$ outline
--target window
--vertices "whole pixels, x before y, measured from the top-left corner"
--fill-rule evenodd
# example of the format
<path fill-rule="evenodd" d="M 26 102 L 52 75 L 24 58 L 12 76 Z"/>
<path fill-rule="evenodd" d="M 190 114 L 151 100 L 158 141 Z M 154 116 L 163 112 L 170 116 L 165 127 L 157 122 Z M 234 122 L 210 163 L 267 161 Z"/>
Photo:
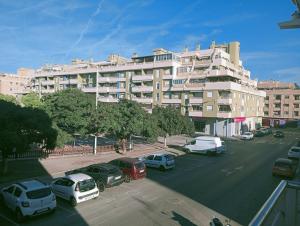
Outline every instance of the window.
<path fill-rule="evenodd" d="M 192 105 L 193 110 L 196 111 L 202 111 L 203 110 L 203 106 L 201 105 Z"/>
<path fill-rule="evenodd" d="M 287 111 L 285 111 L 284 114 L 287 115 L 290 113 Z"/>
<path fill-rule="evenodd" d="M 5 191 L 11 194 L 13 193 L 11 192 L 13 192 L 15 187 L 13 186 L 10 187 Z"/>
<path fill-rule="evenodd" d="M 285 99 L 289 99 L 289 95 L 285 95 L 284 97 Z"/>
<path fill-rule="evenodd" d="M 45 187 L 47 188 L 43 188 L 31 191 L 26 193 L 27 197 L 30 199 L 38 199 L 46 197 L 50 195 L 51 194 L 51 190 L 50 187 Z"/>
<path fill-rule="evenodd" d="M 159 101 L 160 97 L 159 93 L 158 92 L 156 97 L 157 101 Z"/>
<path fill-rule="evenodd" d="M 267 111 L 265 111 L 264 114 L 266 116 L 270 113 Z"/>
<path fill-rule="evenodd" d="M 163 160 L 162 159 L 162 156 L 156 156 L 155 155 L 154 160 L 159 161 Z"/>
<path fill-rule="evenodd" d="M 289 107 L 289 104 L 284 104 L 284 107 Z"/>
<path fill-rule="evenodd" d="M 156 89 L 159 89 L 160 87 L 160 83 L 158 81 L 156 84 Z"/>
<path fill-rule="evenodd" d="M 294 95 L 294 99 L 296 100 L 300 100 L 300 95 Z"/>
<path fill-rule="evenodd" d="M 222 112 L 230 112 L 231 110 L 230 105 L 220 105 L 219 107 L 219 111 Z"/>
<path fill-rule="evenodd" d="M 207 97 L 212 97 L 212 92 L 208 91 L 210 92 L 207 92 Z"/>
<path fill-rule="evenodd" d="M 173 80 L 173 84 L 182 84 L 186 81 L 183 79 L 176 79 L 178 80 Z"/>
<path fill-rule="evenodd" d="M 20 197 L 22 193 L 22 190 L 18 187 L 16 187 L 14 194 L 15 197 Z"/>
<path fill-rule="evenodd" d="M 211 105 L 207 105 L 207 109 L 206 107 L 207 111 L 213 111 L 213 106 Z"/>
<path fill-rule="evenodd" d="M 203 93 L 201 92 L 194 92 L 193 95 L 193 97 L 197 97 L 202 98 L 203 97 Z"/>
<path fill-rule="evenodd" d="M 145 159 L 149 160 L 153 160 L 154 155 L 150 155 Z"/>
<path fill-rule="evenodd" d="M 276 95 L 274 96 L 276 100 L 281 100 L 281 95 Z"/>
<path fill-rule="evenodd" d="M 294 104 L 294 108 L 299 108 L 299 104 Z"/>
<path fill-rule="evenodd" d="M 294 116 L 299 116 L 299 111 L 295 111 L 294 114 Z"/>

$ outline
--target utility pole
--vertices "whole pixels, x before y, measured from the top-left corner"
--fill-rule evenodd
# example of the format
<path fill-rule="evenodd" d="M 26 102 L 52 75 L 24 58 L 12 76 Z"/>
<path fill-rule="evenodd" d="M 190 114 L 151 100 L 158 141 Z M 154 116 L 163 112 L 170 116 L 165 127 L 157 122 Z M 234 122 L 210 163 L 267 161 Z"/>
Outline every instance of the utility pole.
<path fill-rule="evenodd" d="M 98 65 L 95 67 L 97 67 L 96 76 L 96 100 L 95 105 L 97 111 L 98 101 L 98 76 L 99 74 Z M 95 133 L 94 142 L 94 155 L 98 154 L 97 153 L 97 132 Z"/>

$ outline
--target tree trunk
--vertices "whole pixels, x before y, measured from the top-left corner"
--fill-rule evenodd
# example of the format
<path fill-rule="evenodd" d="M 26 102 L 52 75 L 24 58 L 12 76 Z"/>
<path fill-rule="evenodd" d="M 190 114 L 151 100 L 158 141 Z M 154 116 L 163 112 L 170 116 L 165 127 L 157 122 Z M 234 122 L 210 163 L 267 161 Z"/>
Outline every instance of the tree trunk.
<path fill-rule="evenodd" d="M 164 136 L 164 146 L 166 149 L 167 145 L 167 138 L 168 137 Z"/>
<path fill-rule="evenodd" d="M 123 154 L 126 154 L 126 139 L 122 139 L 122 144 Z"/>

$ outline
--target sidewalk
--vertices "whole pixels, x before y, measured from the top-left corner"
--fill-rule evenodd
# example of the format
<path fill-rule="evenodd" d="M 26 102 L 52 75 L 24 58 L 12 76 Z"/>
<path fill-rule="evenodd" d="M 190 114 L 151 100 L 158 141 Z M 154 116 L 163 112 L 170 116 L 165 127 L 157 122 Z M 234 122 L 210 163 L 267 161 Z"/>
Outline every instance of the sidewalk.
<path fill-rule="evenodd" d="M 163 144 L 156 143 L 154 144 L 143 144 L 135 146 L 135 151 L 128 152 L 125 154 L 121 154 L 114 152 L 104 153 L 100 153 L 96 155 L 88 155 L 66 156 L 57 156 L 45 159 L 35 159 L 13 160 L 9 161 L 8 166 L 8 175 L 0 177 L 0 182 L 1 186 L 7 183 L 12 182 L 19 180 L 31 178 L 51 178 L 60 176 L 64 175 L 64 172 L 74 169 L 87 166 L 92 164 L 104 162 L 108 162 L 114 159 L 124 157 L 138 157 L 146 155 L 157 152 L 167 151 L 172 154 L 177 156 L 185 153 L 178 150 L 170 148 L 163 148 Z"/>

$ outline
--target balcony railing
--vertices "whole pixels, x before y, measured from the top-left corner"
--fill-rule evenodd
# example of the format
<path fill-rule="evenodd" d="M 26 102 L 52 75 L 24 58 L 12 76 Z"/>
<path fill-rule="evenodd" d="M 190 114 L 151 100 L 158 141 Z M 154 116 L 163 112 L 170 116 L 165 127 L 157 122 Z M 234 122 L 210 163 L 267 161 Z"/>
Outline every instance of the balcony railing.
<path fill-rule="evenodd" d="M 134 75 L 132 78 L 133 81 L 152 81 L 153 79 L 153 74 L 149 75 Z"/>
<path fill-rule="evenodd" d="M 132 92 L 153 92 L 153 86 L 135 86 L 133 87 L 132 88 Z"/>

